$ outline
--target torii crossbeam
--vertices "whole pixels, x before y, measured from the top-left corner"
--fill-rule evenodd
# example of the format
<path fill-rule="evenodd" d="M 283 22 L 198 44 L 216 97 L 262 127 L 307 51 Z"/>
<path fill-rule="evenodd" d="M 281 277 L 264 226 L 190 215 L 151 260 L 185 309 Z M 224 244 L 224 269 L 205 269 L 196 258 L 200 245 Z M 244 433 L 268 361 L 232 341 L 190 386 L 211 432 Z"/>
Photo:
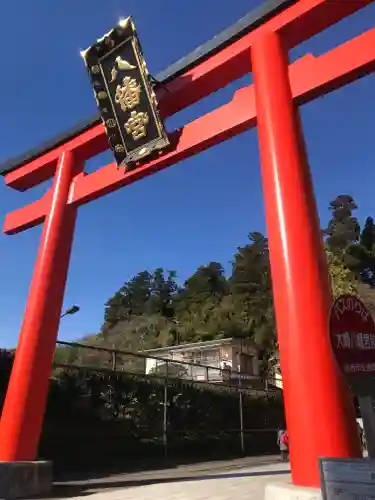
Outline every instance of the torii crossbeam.
<path fill-rule="evenodd" d="M 258 125 L 263 186 L 270 251 L 276 316 L 283 379 L 287 423 L 290 436 L 292 476 L 295 485 L 319 486 L 318 456 L 357 457 L 360 453 L 354 413 L 349 393 L 336 368 L 330 349 L 328 334 L 328 312 L 331 302 L 326 265 L 321 242 L 318 218 L 298 110 L 298 106 L 343 86 L 375 70 L 375 27 L 351 40 L 318 57 L 309 54 L 289 65 L 288 50 L 373 1 L 371 0 L 269 0 L 256 12 L 247 17 L 157 78 L 163 83 L 156 89 L 162 115 L 166 118 L 252 71 L 255 83 L 235 92 L 230 102 L 170 133 L 171 150 L 127 173 L 113 163 L 87 175 L 84 171 L 84 162 L 108 148 L 105 132 L 97 118 L 35 151 L 5 164 L 2 173 L 9 188 L 25 191 L 54 176 L 53 186 L 42 198 L 7 215 L 4 227 L 5 234 L 14 234 L 42 223 L 44 226 L 12 374 L 0 424 L 0 461 L 35 460 L 42 426 L 46 399 L 78 207 L 172 165 Z M 310 347 L 306 357 L 306 341 Z"/>

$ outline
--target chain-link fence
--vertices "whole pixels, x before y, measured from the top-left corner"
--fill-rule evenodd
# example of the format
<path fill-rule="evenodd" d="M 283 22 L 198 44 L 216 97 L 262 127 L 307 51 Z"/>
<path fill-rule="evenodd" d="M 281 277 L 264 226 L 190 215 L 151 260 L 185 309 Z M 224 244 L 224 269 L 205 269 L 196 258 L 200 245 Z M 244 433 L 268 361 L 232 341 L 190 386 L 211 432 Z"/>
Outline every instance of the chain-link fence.
<path fill-rule="evenodd" d="M 263 380 L 233 371 L 191 363 L 167 360 L 143 353 L 135 353 L 86 344 L 61 342 L 56 354 L 40 449 L 40 458 L 53 460 L 55 471 L 105 469 L 120 466 L 124 469 L 158 463 L 163 459 L 174 462 L 185 462 L 240 456 L 246 454 L 264 454 L 277 452 L 276 430 L 283 418 L 282 393 Z M 0 367 L 0 395 L 4 396 L 10 372 L 12 354 L 8 354 Z M 146 363 L 151 357 L 153 369 L 146 373 Z"/>
<path fill-rule="evenodd" d="M 100 445 L 102 456 L 121 454 L 121 450 L 129 449 L 129 443 L 136 441 L 128 456 L 162 456 L 170 458 L 208 458 L 277 452 L 276 430 L 283 418 L 282 393 L 268 381 L 227 369 L 167 359 L 144 353 L 138 353 L 79 343 L 59 342 L 65 352 L 57 351 L 55 362 L 54 375 L 60 387 L 75 381 L 75 389 L 70 387 L 71 394 L 76 390 L 75 407 L 64 419 L 74 418 L 78 434 L 76 438 L 85 448 L 98 448 L 100 439 L 104 441 Z M 68 429 L 63 438 L 56 438 L 61 453 L 72 429 Z M 67 413 L 66 403 L 64 409 L 57 405 L 53 411 L 54 415 Z M 58 434 L 50 429 L 47 435 Z M 91 438 L 95 432 L 95 447 Z M 100 426 L 95 418 L 100 418 Z M 84 420 L 83 427 L 78 423 Z"/>
<path fill-rule="evenodd" d="M 109 369 L 113 371 L 118 371 L 130 374 L 146 375 L 150 377 L 175 379 L 176 378 L 191 382 L 209 384 L 214 389 L 227 387 L 239 390 L 240 388 L 254 393 L 269 394 L 280 393 L 276 379 L 270 376 L 264 378 L 227 368 L 222 368 L 201 363 L 196 363 L 156 356 L 146 352 L 135 352 L 100 346 L 92 344 L 73 342 L 58 341 L 57 343 L 60 347 L 56 352 L 54 366 L 58 368 L 72 368 L 77 366 L 88 369 Z"/>

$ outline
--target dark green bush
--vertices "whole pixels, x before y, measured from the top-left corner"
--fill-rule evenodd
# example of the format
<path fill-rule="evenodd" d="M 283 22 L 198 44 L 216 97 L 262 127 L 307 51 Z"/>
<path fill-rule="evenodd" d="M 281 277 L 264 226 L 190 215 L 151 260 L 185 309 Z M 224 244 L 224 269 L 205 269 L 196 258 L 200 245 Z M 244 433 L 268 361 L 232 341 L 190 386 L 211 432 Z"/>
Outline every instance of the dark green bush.
<path fill-rule="evenodd" d="M 65 370 L 51 381 L 45 420 L 39 453 L 41 458 L 53 460 L 55 469 L 102 469 L 120 465 L 133 466 L 159 460 L 167 455 L 169 459 L 184 461 L 229 457 L 241 454 L 239 394 L 187 383 L 176 379 L 171 379 L 167 389 L 167 436 L 164 435 L 164 408 L 165 386 L 164 379 L 107 371 L 75 369 Z M 284 416 L 280 395 L 268 397 L 260 393 L 257 397 L 243 394 L 244 434 L 245 447 L 248 454 L 270 453 L 276 451 L 275 430 Z M 12 362 L 11 355 L 0 354 L 0 397 L 4 396 Z"/>

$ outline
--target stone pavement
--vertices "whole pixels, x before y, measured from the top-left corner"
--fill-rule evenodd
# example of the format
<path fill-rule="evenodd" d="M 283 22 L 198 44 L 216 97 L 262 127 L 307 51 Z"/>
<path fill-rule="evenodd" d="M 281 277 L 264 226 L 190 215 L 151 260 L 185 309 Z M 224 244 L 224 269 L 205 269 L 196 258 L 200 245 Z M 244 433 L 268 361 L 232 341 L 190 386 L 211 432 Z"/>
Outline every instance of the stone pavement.
<path fill-rule="evenodd" d="M 222 462 L 214 462 L 192 466 L 182 466 L 164 470 L 141 472 L 96 479 L 57 484 L 53 493 L 48 496 L 48 500 L 57 499 L 66 499 L 77 500 L 85 498 L 89 500 L 205 500 L 263 500 L 265 484 L 272 482 L 290 481 L 289 464 L 280 462 L 276 457 L 251 458 Z"/>

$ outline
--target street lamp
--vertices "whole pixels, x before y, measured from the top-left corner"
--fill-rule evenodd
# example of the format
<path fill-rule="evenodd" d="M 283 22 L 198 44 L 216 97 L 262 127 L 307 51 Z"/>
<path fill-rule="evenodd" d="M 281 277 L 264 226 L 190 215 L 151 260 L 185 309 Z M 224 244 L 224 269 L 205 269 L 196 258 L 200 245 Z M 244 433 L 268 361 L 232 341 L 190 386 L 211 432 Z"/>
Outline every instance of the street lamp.
<path fill-rule="evenodd" d="M 73 305 L 65 311 L 60 317 L 61 318 L 62 318 L 68 315 L 72 315 L 76 313 L 80 310 L 80 307 L 76 305 Z"/>

